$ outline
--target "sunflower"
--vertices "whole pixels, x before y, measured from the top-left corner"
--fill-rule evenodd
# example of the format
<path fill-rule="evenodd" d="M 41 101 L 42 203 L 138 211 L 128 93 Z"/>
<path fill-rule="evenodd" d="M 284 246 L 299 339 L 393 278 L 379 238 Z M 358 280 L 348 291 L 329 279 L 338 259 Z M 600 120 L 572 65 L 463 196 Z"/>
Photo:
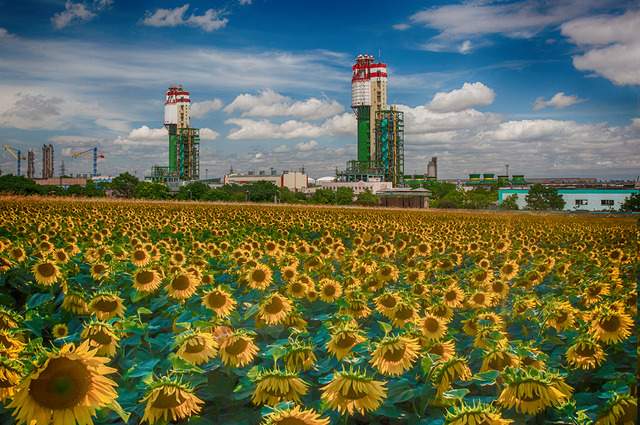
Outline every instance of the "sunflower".
<path fill-rule="evenodd" d="M 570 398 L 572 389 L 557 375 L 550 372 L 529 368 L 525 370 L 518 368 L 506 368 L 502 375 L 505 386 L 502 390 L 497 402 L 506 408 L 515 408 L 517 412 L 534 415 L 542 411 L 551 406 L 559 406 L 563 404 Z"/>
<path fill-rule="evenodd" d="M 244 277 L 251 288 L 259 290 L 264 290 L 271 285 L 272 281 L 272 272 L 270 268 L 266 265 L 262 264 L 256 264 L 254 267 L 247 271 Z"/>
<path fill-rule="evenodd" d="M 216 356 L 217 352 L 217 344 L 213 335 L 212 334 L 196 331 L 188 331 L 176 338 L 176 345 L 178 348 L 176 355 L 186 361 L 195 365 L 199 365 L 207 362 Z"/>
<path fill-rule="evenodd" d="M 13 358 L 18 356 L 25 346 L 24 342 L 22 342 L 19 333 L 17 336 L 15 330 L 0 330 L 0 355 L 3 355 L 9 358 Z"/>
<path fill-rule="evenodd" d="M 267 325 L 275 325 L 283 323 L 286 318 L 291 312 L 293 308 L 291 301 L 284 296 L 277 293 L 275 293 L 264 299 L 260 304 L 258 316 L 260 319 L 264 320 Z"/>
<path fill-rule="evenodd" d="M 398 327 L 402 327 L 406 324 L 412 322 L 418 318 L 418 314 L 415 307 L 411 302 L 403 300 L 397 304 L 393 312 L 393 325 Z"/>
<path fill-rule="evenodd" d="M 97 409 L 117 403 L 117 383 L 105 376 L 116 372 L 118 370 L 104 365 L 111 359 L 96 356 L 96 350 L 91 349 L 88 343 L 84 342 L 76 348 L 71 344 L 66 344 L 58 351 L 48 353 L 47 359 L 20 383 L 12 400 L 8 407 L 15 409 L 13 414 L 18 424 L 61 424 L 65 425 L 86 424 L 93 424 L 91 417 L 95 416 Z"/>
<path fill-rule="evenodd" d="M 195 395 L 192 388 L 174 379 L 164 377 L 157 381 L 152 383 L 146 395 L 141 401 L 141 403 L 146 403 L 142 422 L 147 422 L 152 425 L 158 422 L 164 423 L 180 421 L 200 412 L 204 402 Z"/>
<path fill-rule="evenodd" d="M 637 399 L 629 394 L 622 394 L 616 393 L 606 404 L 598 416 L 595 425 L 633 425 L 637 424 L 638 412 Z"/>
<path fill-rule="evenodd" d="M 295 340 L 286 345 L 286 351 L 283 357 L 286 369 L 294 371 L 307 371 L 313 368 L 317 359 L 314 352 L 314 348 L 312 344 Z"/>
<path fill-rule="evenodd" d="M 555 303 L 553 303 L 546 308 L 547 312 L 547 326 L 555 328 L 559 332 L 572 328 L 576 322 L 575 310 L 571 304 L 566 301 Z"/>
<path fill-rule="evenodd" d="M 84 315 L 89 314 L 89 307 L 87 303 L 83 298 L 82 294 L 71 292 L 69 292 L 64 295 L 64 298 L 61 306 L 63 310 L 71 312 L 77 315 Z"/>
<path fill-rule="evenodd" d="M 69 330 L 67 325 L 63 323 L 59 323 L 59 324 L 54 325 L 52 329 L 52 334 L 55 339 L 64 338 L 68 336 Z"/>
<path fill-rule="evenodd" d="M 476 291 L 467 297 L 467 301 L 470 307 L 475 309 L 479 309 L 492 306 L 494 297 L 491 293 L 480 291 Z M 493 285 L 494 282 L 490 282 L 486 285 Z"/>
<path fill-rule="evenodd" d="M 593 341 L 593 339 L 587 336 L 583 336 L 578 338 L 574 344 L 567 350 L 566 355 L 567 360 L 570 365 L 575 368 L 580 368 L 586 370 L 593 369 L 599 366 L 604 361 L 605 355 L 604 351 L 597 342 Z"/>
<path fill-rule="evenodd" d="M 456 353 L 455 344 L 453 340 L 439 341 L 427 340 L 423 345 L 428 353 L 433 354 L 439 356 L 440 360 L 445 361 L 453 357 Z"/>
<path fill-rule="evenodd" d="M 426 339 L 431 340 L 439 340 L 446 334 L 447 330 L 447 324 L 440 318 L 434 315 L 430 314 L 426 314 L 424 318 L 421 319 L 421 329 L 423 334 Z"/>
<path fill-rule="evenodd" d="M 500 276 L 504 281 L 508 281 L 514 278 L 518 274 L 519 270 L 519 266 L 517 262 L 513 261 L 506 261 L 500 269 Z"/>
<path fill-rule="evenodd" d="M 319 298 L 323 301 L 329 303 L 336 301 L 342 294 L 342 288 L 340 284 L 336 281 L 331 279 L 322 279 L 319 283 L 320 291 Z"/>
<path fill-rule="evenodd" d="M 464 294 L 457 284 L 454 283 L 448 286 L 444 291 L 443 298 L 444 304 L 448 307 L 453 308 L 457 308 L 461 306 L 464 300 Z"/>
<path fill-rule="evenodd" d="M 252 403 L 259 406 L 265 404 L 272 406 L 284 401 L 301 402 L 300 398 L 306 394 L 309 386 L 305 381 L 298 377 L 296 372 L 288 370 L 281 370 L 275 367 L 275 369 L 259 371 L 255 377 L 256 387 L 252 396 Z"/>
<path fill-rule="evenodd" d="M 111 356 L 115 355 L 119 339 L 116 335 L 112 326 L 105 322 L 94 321 L 90 323 L 86 324 L 81 334 L 81 338 L 89 341 L 91 347 L 97 347 L 97 351 L 98 355 L 111 357 Z"/>
<path fill-rule="evenodd" d="M 327 344 L 327 351 L 332 354 L 339 360 L 341 360 L 348 355 L 355 346 L 367 340 L 362 335 L 356 324 L 352 323 L 345 324 L 342 324 L 335 328 L 331 334 L 330 340 Z"/>
<path fill-rule="evenodd" d="M 180 271 L 176 273 L 166 287 L 169 297 L 179 300 L 185 300 L 191 297 L 196 292 L 200 282 L 199 278 L 194 274 L 188 271 Z"/>
<path fill-rule="evenodd" d="M 17 246 L 10 249 L 9 253 L 13 261 L 17 263 L 19 263 L 23 261 L 27 258 L 25 250 L 22 248 Z"/>
<path fill-rule="evenodd" d="M 147 265 L 151 260 L 151 256 L 147 252 L 147 251 L 142 248 L 139 248 L 132 251 L 130 259 L 131 261 L 136 267 L 143 267 Z"/>
<path fill-rule="evenodd" d="M 453 356 L 448 359 L 437 362 L 432 373 L 432 382 L 436 387 L 437 393 L 437 397 L 441 397 L 443 393 L 451 388 L 453 383 L 458 380 L 465 381 L 469 380 L 471 378 L 472 374 L 466 359 L 458 356 Z"/>
<path fill-rule="evenodd" d="M 393 319 L 396 306 L 400 301 L 400 297 L 396 293 L 390 292 L 386 292 L 379 296 L 375 300 L 376 310 L 378 310 L 381 314 L 390 319 Z"/>
<path fill-rule="evenodd" d="M 281 274 L 283 281 L 287 282 L 291 282 L 296 278 L 297 274 L 297 269 L 295 265 L 288 265 L 290 266 L 283 267 L 281 270 Z"/>
<path fill-rule="evenodd" d="M 294 279 L 288 282 L 286 289 L 287 294 L 294 298 L 298 298 L 298 299 L 306 297 L 308 287 L 306 283 L 298 279 Z"/>
<path fill-rule="evenodd" d="M 220 344 L 219 354 L 223 363 L 227 366 L 238 367 L 243 367 L 252 362 L 258 352 L 258 347 L 254 342 L 252 334 L 247 331 L 237 330 L 223 339 Z"/>
<path fill-rule="evenodd" d="M 115 317 L 123 317 L 125 309 L 123 301 L 116 293 L 106 292 L 96 294 L 89 303 L 89 308 L 92 313 L 94 313 L 99 320 L 108 320 Z"/>
<path fill-rule="evenodd" d="M 480 371 L 483 372 L 490 370 L 494 370 L 501 371 L 507 367 L 514 367 L 519 366 L 520 360 L 518 356 L 500 346 L 495 346 L 486 350 L 485 350 Z"/>
<path fill-rule="evenodd" d="M 20 323 L 22 322 L 22 318 L 19 314 L 8 308 L 0 306 L 0 329 L 14 329 L 18 328 Z"/>
<path fill-rule="evenodd" d="M 583 293 L 583 300 L 585 305 L 588 306 L 595 304 L 602 299 L 602 297 L 610 293 L 609 287 L 605 282 L 593 282 L 586 287 Z"/>
<path fill-rule="evenodd" d="M 56 282 L 61 276 L 61 273 L 58 267 L 53 261 L 47 260 L 41 260 L 32 267 L 32 273 L 33 273 L 37 283 L 45 286 L 49 286 Z"/>
<path fill-rule="evenodd" d="M 22 376 L 20 364 L 14 360 L 6 358 L 0 358 L 0 403 L 14 395 L 18 384 L 22 381 Z"/>
<path fill-rule="evenodd" d="M 340 372 L 335 372 L 331 381 L 326 385 L 321 388 L 322 392 L 321 398 L 331 409 L 336 410 L 341 414 L 346 414 L 353 415 L 356 411 L 363 415 L 367 412 L 374 411 L 380 406 L 386 397 L 387 392 L 385 382 L 375 380 L 363 372 L 351 370 L 347 371 L 344 370 Z"/>
<path fill-rule="evenodd" d="M 623 311 L 618 311 L 607 306 L 603 306 L 598 308 L 593 312 L 590 330 L 590 333 L 599 341 L 609 344 L 614 344 L 623 341 L 629 337 L 634 324 L 633 318 Z"/>
<path fill-rule="evenodd" d="M 143 269 L 137 271 L 133 278 L 133 287 L 139 292 L 145 293 L 149 293 L 153 292 L 159 288 L 161 279 L 160 274 L 156 270 L 152 269 Z"/>
<path fill-rule="evenodd" d="M 287 409 L 275 409 L 270 413 L 265 416 L 261 425 L 330 425 L 330 418 L 322 418 L 317 412 L 312 409 L 303 409 L 298 406 L 294 406 Z"/>
<path fill-rule="evenodd" d="M 501 413 L 497 408 L 491 405 L 482 403 L 475 403 L 470 405 L 462 402 L 462 404 L 455 406 L 450 410 L 447 411 L 445 417 L 445 425 L 507 425 L 513 423 L 513 420 L 502 418 Z"/>
<path fill-rule="evenodd" d="M 99 280 L 103 280 L 107 276 L 109 272 L 109 268 L 106 264 L 102 263 L 97 263 L 92 265 L 90 269 L 90 273 L 94 280 L 99 281 Z"/>
<path fill-rule="evenodd" d="M 229 292 L 221 287 L 218 287 L 205 293 L 202 298 L 202 304 L 206 307 L 215 312 L 218 316 L 223 318 L 228 316 L 235 310 L 236 302 Z"/>
<path fill-rule="evenodd" d="M 400 375 L 411 368 L 417 357 L 419 356 L 420 346 L 417 339 L 405 336 L 385 336 L 377 345 L 371 356 L 370 362 L 381 374 L 388 375 Z"/>

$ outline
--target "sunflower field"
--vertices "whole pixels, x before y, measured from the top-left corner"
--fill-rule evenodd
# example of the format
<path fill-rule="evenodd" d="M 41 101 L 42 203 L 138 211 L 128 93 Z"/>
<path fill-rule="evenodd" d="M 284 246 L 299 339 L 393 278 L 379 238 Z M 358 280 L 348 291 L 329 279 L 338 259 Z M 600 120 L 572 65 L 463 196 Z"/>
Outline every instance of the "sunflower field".
<path fill-rule="evenodd" d="M 582 424 L 608 425 L 637 423 L 637 283 L 639 272 L 638 228 L 632 219 L 589 216 L 414 211 L 179 203 L 2 198 L 0 208 L 0 423 L 37 425 L 138 424 L 260 424 L 265 425 L 394 424 L 427 425 Z"/>

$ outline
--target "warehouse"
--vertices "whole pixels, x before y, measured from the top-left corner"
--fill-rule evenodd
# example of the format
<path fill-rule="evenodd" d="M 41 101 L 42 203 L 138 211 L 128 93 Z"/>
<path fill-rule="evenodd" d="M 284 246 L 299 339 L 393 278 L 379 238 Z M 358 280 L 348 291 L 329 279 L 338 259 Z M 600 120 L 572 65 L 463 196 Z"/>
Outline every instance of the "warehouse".
<path fill-rule="evenodd" d="M 624 201 L 633 194 L 640 193 L 639 189 L 625 189 L 591 188 L 585 189 L 562 188 L 557 190 L 565 202 L 564 211 L 602 211 L 619 210 Z M 498 203 L 515 194 L 517 197 L 516 201 L 519 209 L 526 209 L 526 197 L 529 189 L 520 189 L 500 188 L 498 195 Z"/>

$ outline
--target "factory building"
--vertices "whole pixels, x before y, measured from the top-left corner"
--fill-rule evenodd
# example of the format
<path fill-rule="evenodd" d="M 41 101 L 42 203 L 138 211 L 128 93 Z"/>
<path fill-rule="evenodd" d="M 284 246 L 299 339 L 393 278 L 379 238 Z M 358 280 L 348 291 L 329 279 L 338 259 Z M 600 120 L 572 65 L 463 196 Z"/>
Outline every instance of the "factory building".
<path fill-rule="evenodd" d="M 356 62 L 352 67 L 352 107 L 357 119 L 357 159 L 348 162 L 345 170 L 338 172 L 337 176 L 340 180 L 349 182 L 366 181 L 383 181 L 390 182 L 395 186 L 401 184 L 404 176 L 404 113 L 387 105 L 387 65 L 383 63 L 377 63 L 372 55 L 360 55 L 356 58 Z"/>
<path fill-rule="evenodd" d="M 564 211 L 600 211 L 619 210 L 624 201 L 632 195 L 640 192 L 638 189 L 626 188 L 621 189 L 601 188 L 558 188 L 558 194 L 562 197 L 565 202 Z M 501 188 L 498 192 L 498 203 L 500 203 L 510 196 L 517 195 L 516 202 L 519 209 L 526 209 L 527 206 L 526 199 L 529 189 L 523 188 L 518 189 L 508 188 Z"/>
<path fill-rule="evenodd" d="M 29 150 L 27 154 L 27 178 L 32 179 L 36 178 L 35 177 L 35 153 L 33 149 L 29 149 Z"/>
<path fill-rule="evenodd" d="M 294 192 L 302 191 L 308 187 L 308 176 L 302 171 L 284 171 L 281 173 L 277 173 L 273 168 L 268 174 L 264 171 L 260 171 L 257 173 L 250 171 L 244 174 L 240 173 L 232 173 L 226 174 L 223 178 L 223 184 L 249 184 L 263 181 L 270 182 L 280 188 L 286 188 Z"/>
<path fill-rule="evenodd" d="M 427 178 L 431 178 L 437 180 L 437 157 L 432 157 L 430 161 L 429 161 L 427 165 L 426 176 Z"/>
<path fill-rule="evenodd" d="M 200 142 L 199 129 L 190 127 L 190 94 L 181 85 L 169 87 L 165 95 L 164 124 L 169 134 L 169 145 L 168 166 L 154 166 L 152 170 L 152 181 L 187 181 L 199 179 L 199 148 Z"/>
<path fill-rule="evenodd" d="M 355 196 L 368 190 L 374 194 L 394 188 L 391 182 L 371 181 L 359 181 L 355 182 L 335 181 L 317 181 L 317 188 L 330 189 L 336 191 L 340 188 L 348 188 L 352 189 Z"/>
<path fill-rule="evenodd" d="M 52 178 L 54 175 L 54 149 L 52 144 L 44 144 L 42 148 L 43 161 L 42 166 L 42 178 L 45 179 Z"/>

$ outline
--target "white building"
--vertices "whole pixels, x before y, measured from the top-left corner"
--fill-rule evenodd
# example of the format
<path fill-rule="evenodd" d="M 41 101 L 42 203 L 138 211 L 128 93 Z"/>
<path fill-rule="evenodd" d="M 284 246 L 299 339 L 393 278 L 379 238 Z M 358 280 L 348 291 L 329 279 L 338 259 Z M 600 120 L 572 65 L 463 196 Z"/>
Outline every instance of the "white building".
<path fill-rule="evenodd" d="M 574 189 L 570 188 L 564 189 L 559 188 L 558 192 L 565 201 L 564 211 L 600 211 L 619 210 L 624 201 L 633 194 L 640 193 L 640 190 L 634 189 L 598 189 L 594 188 L 586 189 Z M 500 188 L 498 195 L 498 203 L 500 203 L 510 196 L 517 195 L 516 203 L 519 209 L 527 209 L 526 197 L 529 189 L 520 189 Z"/>
<path fill-rule="evenodd" d="M 381 191 L 389 190 L 393 188 L 392 182 L 367 181 L 367 182 L 362 181 L 354 182 L 328 181 L 317 181 L 317 187 L 325 189 L 329 189 L 336 191 L 341 187 L 354 189 L 353 190 L 354 195 L 357 195 L 368 190 L 375 194 Z"/>
<path fill-rule="evenodd" d="M 247 184 L 262 181 L 267 181 L 272 183 L 281 188 L 285 187 L 294 192 L 305 190 L 308 186 L 308 176 L 302 172 L 296 171 L 284 171 L 283 173 L 279 174 L 274 173 L 268 174 L 261 172 L 257 174 L 253 173 L 243 174 L 226 174 L 223 179 L 223 184 Z"/>

